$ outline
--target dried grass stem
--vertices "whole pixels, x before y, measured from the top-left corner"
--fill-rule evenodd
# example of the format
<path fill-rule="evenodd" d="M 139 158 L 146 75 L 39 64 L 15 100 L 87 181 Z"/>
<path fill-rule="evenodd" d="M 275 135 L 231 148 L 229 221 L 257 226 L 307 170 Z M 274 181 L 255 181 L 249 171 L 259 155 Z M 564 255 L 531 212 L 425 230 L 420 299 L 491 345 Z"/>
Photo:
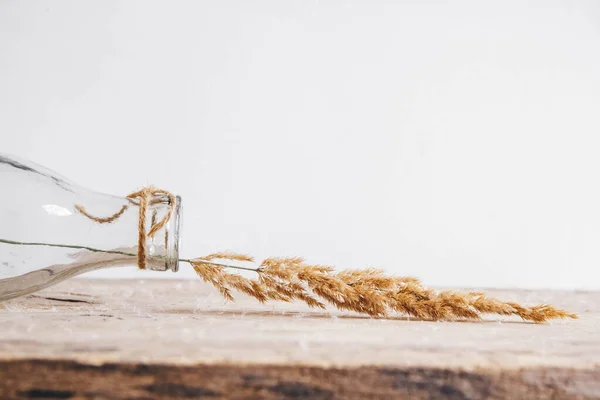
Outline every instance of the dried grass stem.
<path fill-rule="evenodd" d="M 271 300 L 290 302 L 298 299 L 311 307 L 325 309 L 324 301 L 341 310 L 353 311 L 379 318 L 388 317 L 391 311 L 426 320 L 480 320 L 483 314 L 516 315 L 524 320 L 539 323 L 558 318 L 578 318 L 575 314 L 567 312 L 546 304 L 529 307 L 488 297 L 484 293 L 472 291 L 461 292 L 449 290 L 437 291 L 424 287 L 419 280 L 411 277 L 401 277 L 387 276 L 382 270 L 374 269 L 334 271 L 333 267 L 309 264 L 299 257 L 265 259 L 257 269 L 238 267 L 233 268 L 252 270 L 258 274 L 257 278 L 250 279 L 234 273 L 228 273 L 225 268 L 230 266 L 212 260 L 225 260 L 253 262 L 253 257 L 230 252 L 212 253 L 205 257 L 187 260 L 202 279 L 216 287 L 227 300 L 234 300 L 231 290 L 236 290 L 255 298 L 262 303 Z"/>

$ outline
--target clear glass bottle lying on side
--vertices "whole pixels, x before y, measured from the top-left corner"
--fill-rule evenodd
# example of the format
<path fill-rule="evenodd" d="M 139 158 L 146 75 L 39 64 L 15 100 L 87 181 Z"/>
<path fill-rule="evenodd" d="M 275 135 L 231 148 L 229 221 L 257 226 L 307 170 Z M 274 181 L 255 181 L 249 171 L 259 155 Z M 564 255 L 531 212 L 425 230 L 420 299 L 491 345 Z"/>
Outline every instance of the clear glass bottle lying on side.
<path fill-rule="evenodd" d="M 0 154 L 0 301 L 31 293 L 82 273 L 103 268 L 137 265 L 139 206 L 132 199 L 99 193 L 79 186 L 55 173 L 34 163 L 11 156 Z M 181 198 L 177 197 L 173 211 L 168 199 L 151 202 L 148 208 L 147 227 L 172 210 L 172 214 L 167 223 L 153 237 L 145 239 L 147 269 L 162 271 L 177 271 L 179 258 L 179 229 L 181 217 Z M 110 216 L 123 209 L 123 213 L 111 223 L 100 223 L 82 213 L 78 206 L 82 206 L 89 214 L 97 216 Z"/>

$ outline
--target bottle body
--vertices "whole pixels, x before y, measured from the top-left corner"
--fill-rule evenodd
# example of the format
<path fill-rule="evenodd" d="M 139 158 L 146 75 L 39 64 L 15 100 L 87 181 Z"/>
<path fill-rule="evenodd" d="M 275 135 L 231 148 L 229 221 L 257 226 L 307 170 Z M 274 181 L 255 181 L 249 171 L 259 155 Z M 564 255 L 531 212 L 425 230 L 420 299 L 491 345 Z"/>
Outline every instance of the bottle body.
<path fill-rule="evenodd" d="M 136 265 L 137 259 L 139 208 L 131 199 L 99 193 L 81 187 L 51 171 L 28 161 L 0 154 L 0 277 L 0 301 L 34 292 L 70 277 L 89 271 L 109 267 Z M 146 242 L 147 267 L 152 270 L 177 271 L 178 265 L 179 227 L 181 215 L 181 201 L 178 197 L 175 205 L 155 201 L 149 206 L 147 216 L 149 225 L 152 219 L 160 218 L 174 206 L 175 210 L 165 226 Z M 99 222 L 80 212 L 78 206 L 98 217 L 110 216 L 123 209 L 122 215 L 110 222 Z"/>

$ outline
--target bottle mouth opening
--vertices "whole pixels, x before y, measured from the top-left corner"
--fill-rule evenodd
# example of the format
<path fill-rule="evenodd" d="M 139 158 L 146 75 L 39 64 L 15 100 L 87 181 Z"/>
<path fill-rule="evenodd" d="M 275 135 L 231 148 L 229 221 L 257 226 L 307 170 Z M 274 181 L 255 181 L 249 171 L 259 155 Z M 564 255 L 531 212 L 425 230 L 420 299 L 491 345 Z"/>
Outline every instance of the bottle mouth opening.
<path fill-rule="evenodd" d="M 176 196 L 176 204 L 169 222 L 166 227 L 167 231 L 166 256 L 167 254 L 165 265 L 166 269 L 175 272 L 177 272 L 179 268 L 179 258 L 180 236 L 181 219 L 182 209 L 182 200 L 180 196 Z"/>

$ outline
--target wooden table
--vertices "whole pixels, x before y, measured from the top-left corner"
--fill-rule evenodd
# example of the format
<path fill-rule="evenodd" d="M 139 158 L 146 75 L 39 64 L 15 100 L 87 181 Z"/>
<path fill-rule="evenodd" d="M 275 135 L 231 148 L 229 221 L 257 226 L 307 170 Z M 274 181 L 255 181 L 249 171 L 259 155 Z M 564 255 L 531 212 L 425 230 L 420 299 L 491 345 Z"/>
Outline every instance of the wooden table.
<path fill-rule="evenodd" d="M 488 290 L 494 296 L 527 304 L 546 302 L 580 313 L 581 318 L 536 325 L 513 318 L 490 318 L 482 322 L 425 322 L 402 317 L 378 320 L 332 309 L 325 312 L 312 310 L 301 304 L 258 304 L 255 300 L 239 295 L 237 303 L 225 303 L 212 288 L 198 281 L 156 280 L 97 280 L 73 279 L 29 297 L 0 303 L 0 399 L 184 399 L 188 398 L 273 399 L 388 399 L 392 398 L 443 399 L 593 399 L 600 398 L 600 293 L 505 290 Z"/>

